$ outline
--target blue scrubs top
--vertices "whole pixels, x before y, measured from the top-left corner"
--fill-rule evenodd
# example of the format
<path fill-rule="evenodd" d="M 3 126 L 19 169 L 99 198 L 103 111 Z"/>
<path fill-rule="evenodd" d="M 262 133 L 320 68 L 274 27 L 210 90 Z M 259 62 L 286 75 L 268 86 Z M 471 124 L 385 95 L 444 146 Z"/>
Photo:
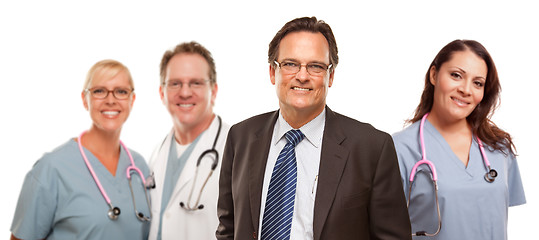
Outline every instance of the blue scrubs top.
<path fill-rule="evenodd" d="M 468 166 L 464 165 L 451 149 L 449 145 L 433 125 L 426 120 L 424 127 L 424 137 L 427 159 L 434 163 L 438 176 L 438 195 L 442 221 L 442 227 L 440 233 L 433 238 L 423 237 L 417 237 L 413 239 L 452 239 L 475 240 L 479 239 L 500 240 L 507 240 L 507 229 L 508 207 L 522 204 L 526 202 L 517 162 L 514 155 L 509 153 L 506 155 L 499 151 L 494 151 L 485 145 L 485 151 L 492 168 L 499 172 L 494 182 L 490 183 L 485 181 L 484 176 L 487 170 L 478 145 L 474 136 L 470 150 Z M 412 225 L 412 232 L 423 231 L 434 233 L 438 226 L 434 192 L 431 173 L 427 165 L 423 164 L 418 168 L 412 187 L 410 200 L 409 213 Z M 422 159 L 422 155 L 419 134 L 420 120 L 393 136 L 405 193 L 408 198 L 409 178 L 414 164 Z"/>
<path fill-rule="evenodd" d="M 11 228 L 13 236 L 22 239 L 147 239 L 149 231 L 149 222 L 142 222 L 135 215 L 126 169 L 131 164 L 126 152 L 122 147 L 115 177 L 112 175 L 90 151 L 84 149 L 89 161 L 111 201 L 112 205 L 120 208 L 121 213 L 117 220 L 110 220 L 107 214 L 109 207 L 91 175 L 79 151 L 78 144 L 72 139 L 51 152 L 46 154 L 36 162 L 31 171 L 26 175 L 20 195 Z M 141 179 L 138 174 L 132 173 L 132 185 L 138 211 L 149 217 L 149 211 Z M 131 151 L 136 165 L 142 172 L 147 177 L 150 171 L 145 161 L 138 153 Z"/>

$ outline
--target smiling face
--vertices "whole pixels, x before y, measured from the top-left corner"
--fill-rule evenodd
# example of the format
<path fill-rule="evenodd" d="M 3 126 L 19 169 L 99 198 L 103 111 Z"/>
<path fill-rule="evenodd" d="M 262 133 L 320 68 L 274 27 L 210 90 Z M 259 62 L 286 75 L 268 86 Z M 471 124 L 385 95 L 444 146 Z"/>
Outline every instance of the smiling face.
<path fill-rule="evenodd" d="M 208 81 L 209 77 L 209 68 L 208 64 L 204 58 L 198 54 L 186 53 L 181 53 L 172 57 L 168 63 L 166 69 L 165 85 L 160 87 L 160 95 L 164 105 L 166 106 L 172 118 L 175 128 L 179 128 L 188 131 L 196 128 L 205 127 L 213 118 L 213 107 L 217 91 L 217 84 L 212 84 Z M 176 89 L 169 87 L 171 83 L 183 85 Z M 199 83 L 198 87 L 193 83 Z"/>
<path fill-rule="evenodd" d="M 304 64 L 315 63 L 320 63 L 327 66 L 330 64 L 329 59 L 329 46 L 325 37 L 320 33 L 316 33 L 301 31 L 289 33 L 281 40 L 277 57 L 277 62 L 290 61 L 303 65 L 297 73 L 287 73 L 277 66 L 270 65 L 270 75 L 271 83 L 276 86 L 276 90 L 279 101 L 280 109 L 283 113 L 283 115 L 297 113 L 312 116 L 312 119 L 322 112 L 325 106 L 328 89 L 332 85 L 333 79 L 333 71 L 327 71 L 321 76 L 312 76 L 308 72 Z"/>
<path fill-rule="evenodd" d="M 124 123 L 127 119 L 132 108 L 135 98 L 135 94 L 131 93 L 127 99 L 119 100 L 115 98 L 112 92 L 109 92 L 107 97 L 103 99 L 94 98 L 89 91 L 83 91 L 81 94 L 84 106 L 89 112 L 93 122 L 92 129 L 112 133 L 119 133 Z M 129 79 L 129 74 L 124 70 L 112 74 L 113 70 L 103 68 L 95 72 L 87 89 L 105 88 L 109 91 L 116 89 L 126 89 L 131 90 L 133 87 Z"/>
<path fill-rule="evenodd" d="M 466 121 L 466 117 L 470 115 L 483 98 L 484 90 L 488 69 L 485 61 L 469 50 L 454 52 L 450 60 L 442 64 L 439 70 L 433 68 L 430 72 L 430 81 L 434 86 L 434 100 L 431 112 L 440 116 L 447 121 L 453 122 L 456 121 Z"/>

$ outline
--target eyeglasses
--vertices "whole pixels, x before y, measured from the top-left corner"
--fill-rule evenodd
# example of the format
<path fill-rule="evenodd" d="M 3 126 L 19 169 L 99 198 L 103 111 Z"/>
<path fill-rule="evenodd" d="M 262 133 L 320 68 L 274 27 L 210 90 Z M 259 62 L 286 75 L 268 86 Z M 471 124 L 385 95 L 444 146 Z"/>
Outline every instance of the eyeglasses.
<path fill-rule="evenodd" d="M 85 89 L 86 92 L 89 92 L 92 97 L 99 99 L 104 99 L 108 97 L 109 93 L 113 92 L 112 93 L 115 98 L 119 100 L 124 100 L 129 98 L 134 89 L 124 88 L 116 88 L 113 90 L 109 90 L 104 87 L 94 87 L 96 88 Z"/>
<path fill-rule="evenodd" d="M 284 61 L 280 63 L 276 61 L 273 62 L 286 74 L 295 74 L 299 72 L 302 66 L 305 66 L 308 73 L 312 76 L 323 76 L 326 72 L 328 70 L 332 67 L 332 63 L 329 66 L 322 63 L 314 63 L 302 64 L 292 61 Z"/>
<path fill-rule="evenodd" d="M 171 80 L 166 82 L 165 84 L 168 89 L 175 90 L 181 89 L 184 85 L 187 85 L 190 89 L 194 90 L 203 88 L 206 84 L 204 84 L 210 80 L 198 79 L 194 79 L 196 80 L 192 80 L 187 83 L 184 83 L 178 80 Z"/>

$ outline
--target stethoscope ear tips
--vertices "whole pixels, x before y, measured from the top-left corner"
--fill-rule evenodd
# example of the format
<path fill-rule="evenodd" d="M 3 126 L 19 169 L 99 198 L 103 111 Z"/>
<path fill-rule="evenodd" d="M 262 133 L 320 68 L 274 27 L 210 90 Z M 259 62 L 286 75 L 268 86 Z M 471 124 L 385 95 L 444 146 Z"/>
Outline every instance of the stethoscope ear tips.
<path fill-rule="evenodd" d="M 150 212 L 150 217 L 146 217 L 143 213 L 139 212 L 136 212 L 136 216 L 139 220 L 143 222 L 147 222 L 148 220 L 148 223 L 151 219 L 151 214 Z"/>
<path fill-rule="evenodd" d="M 109 209 L 108 213 L 108 217 L 112 220 L 116 220 L 121 213 L 120 209 L 118 207 L 114 207 L 114 208 Z"/>
<path fill-rule="evenodd" d="M 183 209 L 191 211 L 196 210 L 200 210 L 204 208 L 204 205 L 203 204 L 197 205 L 199 206 L 195 208 L 189 207 L 188 207 L 183 203 L 185 202 L 180 202 L 180 207 L 185 208 Z"/>
<path fill-rule="evenodd" d="M 498 174 L 496 170 L 492 169 L 490 169 L 485 175 L 485 177 L 484 177 L 486 181 L 490 183 L 494 182 L 494 181 Z"/>

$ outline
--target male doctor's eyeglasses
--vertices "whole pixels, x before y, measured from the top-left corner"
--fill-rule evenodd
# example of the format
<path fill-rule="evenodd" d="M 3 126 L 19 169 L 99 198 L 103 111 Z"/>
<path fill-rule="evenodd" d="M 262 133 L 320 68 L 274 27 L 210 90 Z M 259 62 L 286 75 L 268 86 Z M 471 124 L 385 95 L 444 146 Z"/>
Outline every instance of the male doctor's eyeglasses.
<path fill-rule="evenodd" d="M 322 63 L 313 63 L 301 64 L 297 62 L 291 61 L 283 61 L 280 63 L 276 61 L 273 62 L 286 74 L 294 74 L 298 73 L 301 69 L 302 66 L 305 66 L 308 73 L 312 76 L 323 76 L 332 66 L 332 64 L 328 65 L 326 65 Z"/>
<path fill-rule="evenodd" d="M 199 79 L 195 79 L 185 83 L 184 83 L 178 80 L 170 80 L 165 83 L 167 89 L 172 90 L 178 90 L 182 88 L 183 86 L 187 86 L 189 89 L 194 90 L 202 89 L 206 84 L 205 83 L 211 81 L 209 80 Z"/>

